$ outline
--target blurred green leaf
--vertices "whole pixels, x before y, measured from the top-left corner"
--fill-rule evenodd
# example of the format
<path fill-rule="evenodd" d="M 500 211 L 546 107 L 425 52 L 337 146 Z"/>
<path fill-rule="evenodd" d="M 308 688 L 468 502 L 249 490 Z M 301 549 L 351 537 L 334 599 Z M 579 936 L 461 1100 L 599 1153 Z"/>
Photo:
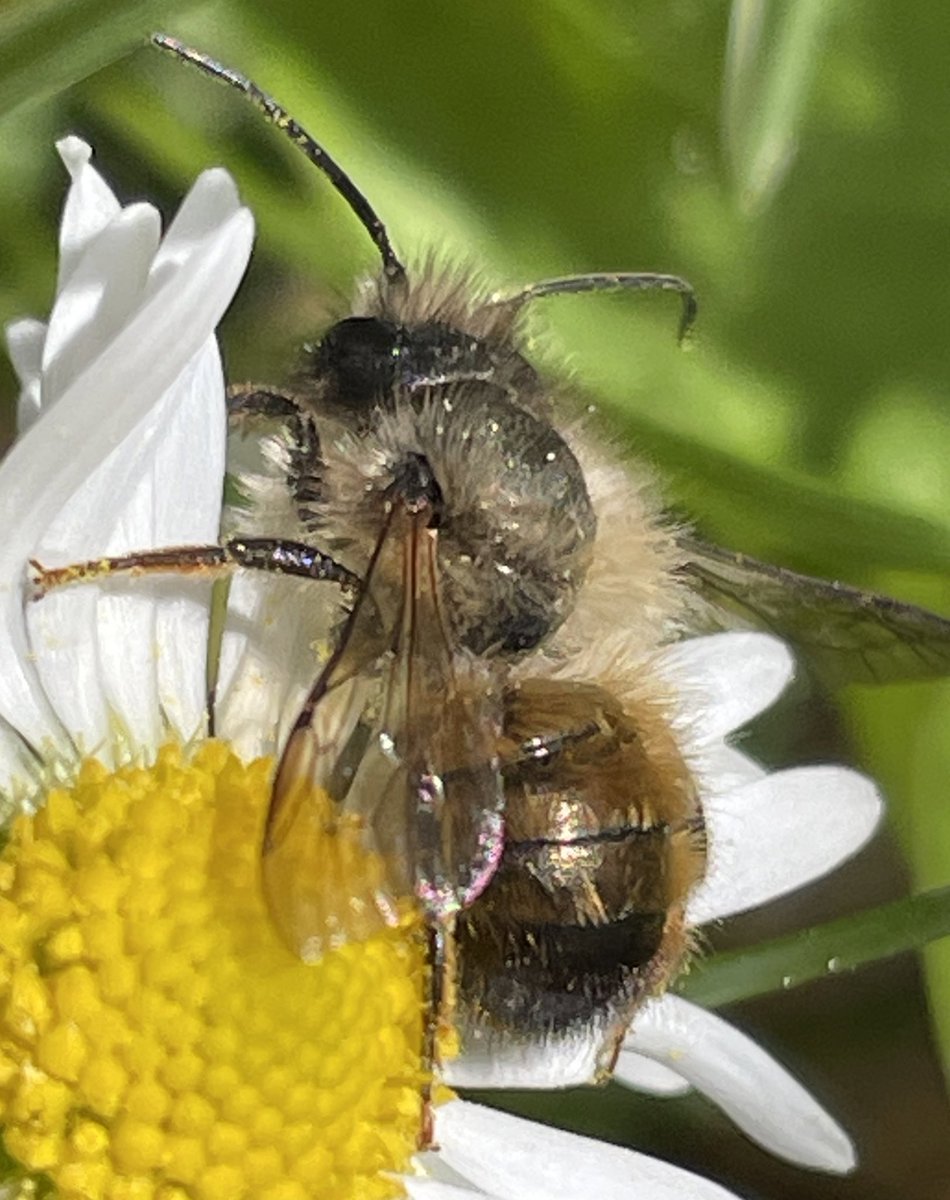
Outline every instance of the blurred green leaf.
<path fill-rule="evenodd" d="M 18 0 L 0 9 L 0 117 L 23 105 L 41 102 L 72 85 L 126 52 L 143 40 L 143 31 L 162 23 L 167 16 L 195 5 L 184 0 L 138 0 L 131 4 L 124 0 L 42 0 L 38 3 L 28 3 Z"/>
<path fill-rule="evenodd" d="M 888 795 L 900 797 L 903 802 L 893 815 L 903 842 L 909 847 L 914 884 L 920 889 L 934 889 L 950 882 L 950 790 L 946 781 L 950 778 L 950 683 L 934 687 L 910 687 L 895 689 L 897 694 L 889 704 L 887 695 L 870 690 L 854 697 L 856 732 L 865 748 Z M 950 1064 L 950 945 L 943 943 L 929 946 L 925 957 L 930 1008 L 946 1061 Z"/>
<path fill-rule="evenodd" d="M 723 84 L 723 136 L 735 176 L 741 207 L 750 214 L 758 211 L 771 199 L 792 166 L 812 82 L 824 50 L 829 25 L 837 7 L 832 0 L 803 0 L 791 5 L 770 5 L 767 0 L 736 0 L 732 5 Z"/>

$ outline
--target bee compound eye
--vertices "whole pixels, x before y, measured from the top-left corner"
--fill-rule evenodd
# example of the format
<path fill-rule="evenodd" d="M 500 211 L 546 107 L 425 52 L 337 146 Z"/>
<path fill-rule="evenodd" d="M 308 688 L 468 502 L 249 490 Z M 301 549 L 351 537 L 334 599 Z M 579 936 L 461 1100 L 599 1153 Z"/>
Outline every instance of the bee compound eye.
<path fill-rule="evenodd" d="M 350 408 L 363 409 L 375 403 L 390 391 L 394 383 L 400 350 L 399 328 L 395 325 L 374 317 L 351 317 L 339 322 L 330 329 L 315 349 L 313 357 L 313 371 L 326 384 L 328 400 Z"/>

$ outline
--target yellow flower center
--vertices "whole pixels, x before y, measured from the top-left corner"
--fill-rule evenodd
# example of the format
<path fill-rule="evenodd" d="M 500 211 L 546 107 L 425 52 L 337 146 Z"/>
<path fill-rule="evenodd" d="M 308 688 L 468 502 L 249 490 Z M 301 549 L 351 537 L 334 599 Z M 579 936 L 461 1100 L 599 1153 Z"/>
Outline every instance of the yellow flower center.
<path fill-rule="evenodd" d="M 52 791 L 37 815 L 16 817 L 0 861 L 0 1116 L 7 1153 L 31 1176 L 46 1176 L 62 1200 L 299 1200 L 397 1196 L 401 1189 L 388 1173 L 405 1170 L 418 1134 L 423 955 L 413 938 L 396 929 L 334 951 L 312 967 L 296 959 L 279 940 L 266 913 L 259 883 L 258 851 L 268 796 L 271 764 L 263 760 L 244 766 L 223 744 L 210 742 L 186 759 L 177 748 L 165 747 L 154 767 L 109 771 L 94 761 L 85 761 L 75 786 Z"/>

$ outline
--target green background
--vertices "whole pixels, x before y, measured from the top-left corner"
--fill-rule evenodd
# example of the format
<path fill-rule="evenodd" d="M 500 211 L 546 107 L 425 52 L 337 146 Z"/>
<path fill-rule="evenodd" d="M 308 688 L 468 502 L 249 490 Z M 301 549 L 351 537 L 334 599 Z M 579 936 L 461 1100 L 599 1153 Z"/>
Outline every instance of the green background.
<path fill-rule="evenodd" d="M 256 212 L 260 235 L 249 278 L 221 332 L 231 379 L 279 382 L 359 271 L 373 266 L 372 248 L 333 191 L 238 97 L 143 46 L 148 31 L 163 27 L 252 76 L 325 142 L 373 201 L 410 264 L 434 244 L 447 259 L 477 264 L 492 282 L 511 284 L 592 269 L 657 269 L 688 276 L 701 297 L 699 332 L 685 352 L 676 347 L 674 297 L 565 298 L 539 305 L 537 357 L 572 371 L 584 400 L 597 402 L 623 453 L 645 457 L 665 475 L 668 502 L 709 537 L 763 558 L 950 611 L 950 369 L 950 220 L 950 7 L 938 2 L 715 4 L 702 0 L 502 2 L 223 3 L 214 5 L 37 0 L 0 8 L 0 319 L 48 310 L 54 275 L 54 233 L 65 182 L 51 142 L 68 131 L 84 135 L 122 198 L 154 197 L 168 216 L 199 167 L 226 164 Z M 728 1011 L 791 1065 L 857 1137 L 861 1170 L 844 1183 L 797 1171 L 752 1148 L 702 1100 L 644 1101 L 617 1088 L 552 1097 L 505 1096 L 500 1102 L 685 1163 L 753 1197 L 950 1197 L 950 1119 L 939 1063 L 950 1056 L 950 945 L 932 945 L 923 972 L 910 955 Z M 713 935 L 714 945 L 741 945 L 950 880 L 950 685 L 895 687 L 832 699 L 803 680 L 758 733 L 757 748 L 773 762 L 850 761 L 884 781 L 892 830 L 836 878 Z M 0 382 L 7 430 L 16 385 L 4 363 Z"/>

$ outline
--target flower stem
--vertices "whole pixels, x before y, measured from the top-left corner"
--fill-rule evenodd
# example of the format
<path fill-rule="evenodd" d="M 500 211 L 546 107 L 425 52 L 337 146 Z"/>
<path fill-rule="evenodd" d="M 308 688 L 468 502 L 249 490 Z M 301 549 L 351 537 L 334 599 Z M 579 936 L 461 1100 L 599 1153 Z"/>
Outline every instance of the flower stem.
<path fill-rule="evenodd" d="M 717 1007 L 772 992 L 786 990 L 822 977 L 849 971 L 895 954 L 921 948 L 934 939 L 950 935 L 950 886 L 874 908 L 748 948 L 716 954 L 699 963 L 676 988 L 686 997 L 707 1007 Z"/>

